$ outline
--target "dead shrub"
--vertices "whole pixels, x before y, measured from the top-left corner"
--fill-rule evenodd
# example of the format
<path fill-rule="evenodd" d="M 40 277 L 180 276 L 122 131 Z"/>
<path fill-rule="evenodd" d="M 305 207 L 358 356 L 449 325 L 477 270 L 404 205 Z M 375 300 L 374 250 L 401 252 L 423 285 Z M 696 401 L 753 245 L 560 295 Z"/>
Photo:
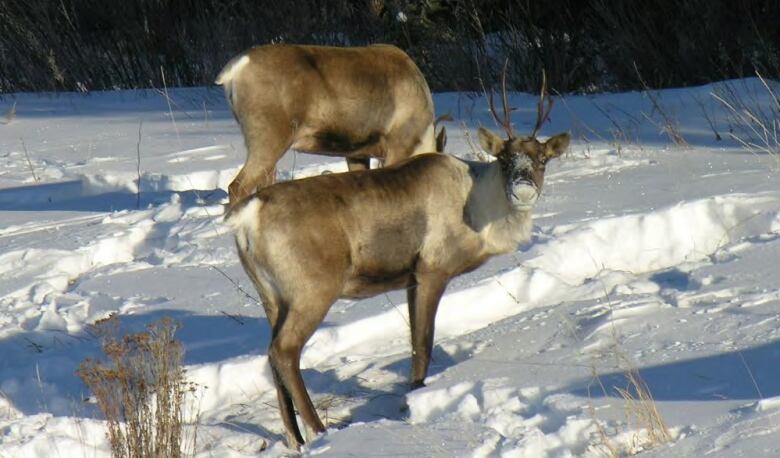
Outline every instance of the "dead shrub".
<path fill-rule="evenodd" d="M 149 325 L 146 331 L 117 337 L 119 326 L 117 318 L 113 315 L 97 322 L 92 330 L 103 340 L 102 349 L 108 361 L 85 359 L 76 372 L 91 391 L 97 404 L 107 421 L 107 432 L 113 457 L 150 458 L 178 458 L 186 454 L 184 449 L 195 450 L 196 435 L 194 431 L 184 445 L 183 427 L 185 423 L 183 405 L 186 395 L 195 391 L 195 386 L 185 380 L 185 371 L 182 367 L 183 347 L 173 336 L 180 325 L 170 318 L 163 318 Z"/>

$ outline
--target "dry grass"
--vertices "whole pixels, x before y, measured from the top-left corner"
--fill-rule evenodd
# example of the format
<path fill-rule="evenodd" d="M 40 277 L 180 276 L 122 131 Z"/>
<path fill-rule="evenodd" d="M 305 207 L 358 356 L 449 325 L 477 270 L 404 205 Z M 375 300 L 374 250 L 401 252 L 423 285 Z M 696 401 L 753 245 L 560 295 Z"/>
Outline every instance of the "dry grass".
<path fill-rule="evenodd" d="M 626 419 L 629 426 L 641 430 L 645 433 L 642 437 L 636 435 L 632 450 L 640 451 L 673 441 L 672 436 L 657 407 L 648 387 L 636 368 L 631 368 L 624 373 L 627 384 L 625 388 L 615 388 L 625 402 Z"/>
<path fill-rule="evenodd" d="M 640 134 L 641 120 L 635 118 L 632 114 L 613 104 L 609 104 L 603 107 L 593 100 L 591 102 L 595 109 L 606 119 L 610 122 L 609 132 L 611 139 L 606 139 L 591 129 L 591 133 L 597 138 L 604 140 L 611 145 L 619 156 L 622 156 L 624 146 L 632 146 L 638 149 L 643 148 L 640 138 Z M 624 120 L 621 122 L 618 117 L 613 114 L 613 111 L 618 111 Z"/>
<path fill-rule="evenodd" d="M 466 153 L 465 158 L 469 160 L 473 160 L 481 162 L 489 162 L 492 160 L 488 154 L 482 150 L 481 146 L 478 146 L 477 144 L 471 136 L 470 131 L 464 122 L 461 121 L 461 129 L 464 135 L 464 139 L 469 147 L 469 152 Z"/>
<path fill-rule="evenodd" d="M 625 385 L 621 387 L 614 386 L 610 387 L 622 398 L 626 432 L 630 432 L 629 441 L 615 439 L 619 431 L 608 432 L 603 423 L 596 417 L 596 409 L 590 401 L 588 411 L 597 431 L 598 443 L 594 444 L 594 448 L 607 457 L 614 458 L 621 456 L 632 455 L 655 448 L 672 441 L 673 437 L 660 412 L 657 407 L 650 390 L 639 371 L 622 349 L 615 343 L 608 352 L 616 359 L 619 369 L 623 374 Z M 593 384 L 597 385 L 604 395 L 609 395 L 609 391 L 604 385 L 593 362 L 591 368 Z"/>
<path fill-rule="evenodd" d="M 587 387 L 588 395 L 587 412 L 595 428 L 595 442 L 590 444 L 589 449 L 608 458 L 615 458 L 634 455 L 670 442 L 674 439 L 657 407 L 650 390 L 636 366 L 621 345 L 619 336 L 614 321 L 610 320 L 612 343 L 607 349 L 593 354 L 590 364 L 591 380 Z M 602 393 L 604 397 L 609 397 L 611 393 L 602 381 L 596 362 L 612 358 L 615 360 L 615 365 L 625 378 L 625 387 L 612 387 L 624 401 L 624 412 L 626 420 L 626 432 L 632 433 L 630 442 L 624 442 L 619 426 L 611 426 L 598 418 L 592 395 L 594 388 Z M 560 314 L 561 321 L 567 324 L 571 336 L 580 343 L 585 343 L 577 331 L 577 326 L 567 316 Z M 506 288 L 500 281 L 496 280 L 499 286 L 512 298 L 515 303 L 520 304 L 519 299 Z M 604 290 L 605 298 L 611 316 L 613 314 L 613 307 L 605 286 Z"/>
<path fill-rule="evenodd" d="M 710 94 L 727 109 L 729 116 L 728 122 L 729 132 L 728 136 L 749 151 L 768 155 L 780 163 L 780 98 L 777 94 L 777 90 L 758 72 L 756 74 L 767 94 L 758 94 L 747 90 L 743 93 L 736 88 L 733 83 L 725 83 L 720 85 Z M 758 99 L 766 95 L 772 99 L 768 105 L 760 103 Z"/>
<path fill-rule="evenodd" d="M 588 386 L 589 399 L 587 409 L 589 415 L 596 429 L 598 438 L 598 442 L 592 445 L 593 448 L 607 458 L 620 458 L 620 453 L 616 445 L 611 438 L 615 434 L 610 434 L 605 426 L 605 424 L 597 419 L 596 410 L 590 395 L 590 388 L 593 383 L 598 384 L 603 394 L 607 392 L 598 374 L 595 363 L 591 363 L 591 385 Z"/>
<path fill-rule="evenodd" d="M 589 405 L 589 413 L 598 433 L 599 443 L 595 444 L 594 448 L 609 458 L 636 454 L 671 442 L 673 438 L 654 400 L 651 392 L 635 364 L 621 345 L 620 338 L 614 322 L 610 318 L 611 345 L 600 355 L 595 355 L 591 362 L 592 384 L 596 384 L 605 397 L 611 395 L 600 378 L 595 361 L 614 357 L 615 365 L 623 375 L 626 384 L 621 387 L 612 387 L 624 401 L 624 413 L 627 431 L 632 433 L 630 443 L 617 442 L 614 435 L 608 434 L 601 421 L 597 420 L 595 409 L 590 398 Z M 604 296 L 611 317 L 614 313 L 613 306 L 606 288 L 603 284 Z M 591 391 L 589 385 L 588 389 L 589 395 Z"/>
<path fill-rule="evenodd" d="M 103 362 L 91 359 L 84 360 L 76 373 L 90 389 L 107 422 L 107 432 L 113 457 L 150 458 L 178 458 L 186 455 L 186 448 L 194 454 L 197 437 L 195 428 L 189 438 L 184 432 L 185 421 L 183 408 L 186 395 L 195 391 L 194 385 L 186 381 L 182 366 L 183 350 L 181 345 L 174 337 L 178 324 L 170 319 L 164 318 L 148 326 L 146 332 L 131 334 L 118 338 L 118 320 L 113 316 L 95 323 L 94 332 L 103 339 L 102 349 L 109 361 Z"/>
<path fill-rule="evenodd" d="M 326 428 L 336 427 L 340 429 L 348 426 L 351 421 L 350 416 L 345 416 L 333 415 L 333 411 L 339 411 L 343 409 L 343 406 L 351 401 L 351 399 L 344 396 L 332 394 L 319 397 L 315 402 L 315 407 L 318 412 L 322 412 L 322 418 Z"/>

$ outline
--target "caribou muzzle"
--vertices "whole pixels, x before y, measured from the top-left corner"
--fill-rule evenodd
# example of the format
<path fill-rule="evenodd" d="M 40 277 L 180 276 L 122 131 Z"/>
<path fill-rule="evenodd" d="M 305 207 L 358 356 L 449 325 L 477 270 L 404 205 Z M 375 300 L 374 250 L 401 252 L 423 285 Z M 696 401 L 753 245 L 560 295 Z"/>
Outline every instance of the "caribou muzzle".
<path fill-rule="evenodd" d="M 539 191 L 535 184 L 531 180 L 521 179 L 510 184 L 507 194 L 513 207 L 520 210 L 530 210 L 535 204 L 539 196 Z"/>

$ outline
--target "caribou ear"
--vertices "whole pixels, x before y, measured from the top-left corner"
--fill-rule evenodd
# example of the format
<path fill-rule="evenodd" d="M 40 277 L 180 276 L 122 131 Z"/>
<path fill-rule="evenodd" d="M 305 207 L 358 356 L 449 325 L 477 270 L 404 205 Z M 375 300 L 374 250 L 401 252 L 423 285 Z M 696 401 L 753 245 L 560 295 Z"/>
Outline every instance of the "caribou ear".
<path fill-rule="evenodd" d="M 551 159 L 557 157 L 564 153 L 568 147 L 570 142 L 570 138 L 571 138 L 569 133 L 561 133 L 547 140 L 544 145 L 545 147 L 545 159 Z"/>
<path fill-rule="evenodd" d="M 436 148 L 436 152 L 443 152 L 446 145 L 447 140 L 446 127 L 442 126 L 441 130 L 439 132 L 436 136 L 435 141 Z"/>
<path fill-rule="evenodd" d="M 478 135 L 481 147 L 487 152 L 495 156 L 499 154 L 503 148 L 504 140 L 499 136 L 487 129 L 480 127 L 478 130 Z"/>

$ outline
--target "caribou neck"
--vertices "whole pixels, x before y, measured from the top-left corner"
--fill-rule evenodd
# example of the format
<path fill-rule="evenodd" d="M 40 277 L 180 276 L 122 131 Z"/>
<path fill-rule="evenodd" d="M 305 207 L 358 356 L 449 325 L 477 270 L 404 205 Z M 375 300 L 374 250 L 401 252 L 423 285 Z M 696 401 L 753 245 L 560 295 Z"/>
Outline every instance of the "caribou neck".
<path fill-rule="evenodd" d="M 512 206 L 506 193 L 505 178 L 498 161 L 493 161 L 489 163 L 466 161 L 472 180 L 471 188 L 464 212 L 464 218 L 468 225 L 478 233 L 483 242 L 486 254 L 494 254 L 510 252 L 515 250 L 519 244 L 530 239 L 532 224 L 532 209 L 517 209 Z"/>

